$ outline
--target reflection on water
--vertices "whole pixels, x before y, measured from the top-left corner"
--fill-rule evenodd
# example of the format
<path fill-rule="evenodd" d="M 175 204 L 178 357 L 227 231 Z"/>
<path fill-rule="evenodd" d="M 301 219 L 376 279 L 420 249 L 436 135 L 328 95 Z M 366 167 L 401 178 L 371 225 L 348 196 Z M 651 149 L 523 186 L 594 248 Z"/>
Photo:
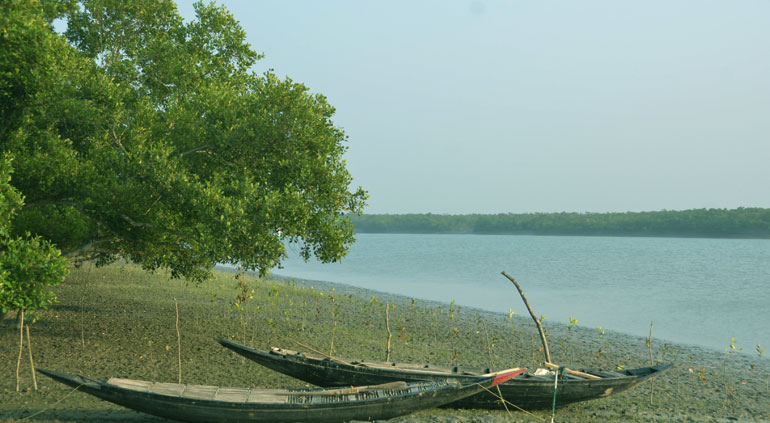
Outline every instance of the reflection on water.
<path fill-rule="evenodd" d="M 571 316 L 590 328 L 598 326 L 639 336 L 648 335 L 650 322 L 655 321 L 655 338 L 722 349 L 727 347 L 732 337 L 748 352 L 758 343 L 770 345 L 770 240 L 595 237 L 359 234 L 358 240 L 344 260 L 335 264 L 304 263 L 293 250 L 283 269 L 274 269 L 274 273 L 298 278 L 336 282 L 418 298 L 436 300 L 503 312 L 511 308 L 519 315 L 528 315 L 513 285 L 499 273 L 504 270 L 520 282 L 536 313 L 545 315 L 548 321 L 566 323 Z"/>

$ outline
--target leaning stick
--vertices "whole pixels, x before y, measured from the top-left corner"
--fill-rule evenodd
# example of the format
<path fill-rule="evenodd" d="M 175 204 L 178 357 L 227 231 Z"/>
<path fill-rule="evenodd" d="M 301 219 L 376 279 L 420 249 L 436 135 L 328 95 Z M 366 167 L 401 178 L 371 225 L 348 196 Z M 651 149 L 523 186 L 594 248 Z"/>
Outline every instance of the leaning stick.
<path fill-rule="evenodd" d="M 551 358 L 545 334 L 541 324 L 539 320 L 538 320 L 520 286 L 516 280 L 504 271 L 503 270 L 502 275 L 509 279 L 513 283 L 517 289 L 531 316 L 535 322 L 539 332 L 540 336 L 544 349 L 545 358 L 547 363 L 551 363 Z"/>
<path fill-rule="evenodd" d="M 176 316 L 176 322 L 175 326 L 176 326 L 178 350 L 178 383 L 182 384 L 182 371 L 181 348 L 181 336 L 179 322 L 179 311 L 177 299 L 174 297 Z"/>
<path fill-rule="evenodd" d="M 388 335 L 387 337 L 386 354 L 386 360 L 388 363 L 391 359 L 391 341 L 392 335 L 389 323 L 389 303 L 386 303 L 385 309 L 386 327 Z"/>
<path fill-rule="evenodd" d="M 31 369 L 34 389 L 36 391 L 38 390 L 38 386 L 36 380 L 35 367 L 34 363 L 33 358 L 30 335 L 29 324 L 25 325 L 27 341 L 27 348 L 28 350 Z"/>
<path fill-rule="evenodd" d="M 647 345 L 649 349 L 650 361 L 650 365 L 652 366 L 654 365 L 652 349 L 653 324 L 651 320 L 649 336 L 647 340 Z M 650 405 L 653 405 L 654 397 L 654 378 L 651 379 L 650 400 Z"/>
<path fill-rule="evenodd" d="M 20 366 L 23 350 L 23 339 L 24 317 L 24 313 L 23 309 L 18 311 L 19 321 L 19 334 L 20 338 L 19 345 L 19 353 L 17 362 L 16 373 L 16 392 L 19 392 L 20 388 L 20 375 L 19 377 Z"/>

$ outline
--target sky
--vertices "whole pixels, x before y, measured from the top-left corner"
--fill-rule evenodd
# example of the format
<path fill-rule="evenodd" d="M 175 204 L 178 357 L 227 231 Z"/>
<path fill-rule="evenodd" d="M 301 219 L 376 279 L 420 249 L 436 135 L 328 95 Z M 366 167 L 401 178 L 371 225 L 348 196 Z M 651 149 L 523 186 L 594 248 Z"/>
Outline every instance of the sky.
<path fill-rule="evenodd" d="M 608 212 L 750 207 L 770 207 L 770 25 L 770 2 L 765 0 L 719 1 L 698 0 L 623 2 L 614 0 L 550 1 L 411 0 L 365 1 L 282 1 L 220 0 L 239 20 L 253 49 L 266 55 L 253 69 L 260 74 L 269 69 L 326 96 L 337 111 L 333 120 L 349 136 L 345 158 L 355 186 L 361 186 L 371 194 L 365 213 L 435 213 L 440 214 L 562 212 Z M 194 18 L 192 1 L 178 0 L 179 13 L 186 19 Z"/>

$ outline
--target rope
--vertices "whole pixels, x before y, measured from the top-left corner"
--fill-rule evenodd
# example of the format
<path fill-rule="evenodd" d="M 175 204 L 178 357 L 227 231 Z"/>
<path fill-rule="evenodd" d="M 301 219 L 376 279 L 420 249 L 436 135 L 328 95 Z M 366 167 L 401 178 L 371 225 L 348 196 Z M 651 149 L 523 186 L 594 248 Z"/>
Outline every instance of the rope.
<path fill-rule="evenodd" d="M 354 366 L 353 364 L 336 357 L 329 355 L 328 355 L 309 346 L 305 345 L 300 342 L 295 340 L 294 342 L 304 348 L 306 348 L 331 360 L 339 362 L 345 364 L 349 365 Z"/>
<path fill-rule="evenodd" d="M 483 390 L 484 390 L 495 397 L 501 400 L 505 404 L 507 404 L 515 408 L 519 411 L 524 413 L 538 420 L 546 422 L 549 421 L 536 415 L 514 404 L 502 397 L 502 395 L 499 396 L 482 385 Z"/>
<path fill-rule="evenodd" d="M 18 420 L 19 422 L 27 420 L 33 417 L 43 413 L 51 409 L 60 403 L 67 398 L 85 384 L 84 382 L 73 389 L 63 397 L 60 399 L 55 403 L 48 407 L 44 409 L 34 413 L 28 416 Z"/>
<path fill-rule="evenodd" d="M 501 402 L 509 417 L 513 418 L 513 416 L 506 403 L 503 399 Z M 496 388 L 500 398 L 502 399 L 502 392 L 501 392 L 499 384 L 495 386 L 497 387 Z"/>
<path fill-rule="evenodd" d="M 564 375 L 565 367 L 561 366 L 560 366 L 558 370 L 555 372 L 554 389 L 551 418 L 550 423 L 554 423 L 556 406 L 556 401 L 558 381 L 560 375 Z"/>

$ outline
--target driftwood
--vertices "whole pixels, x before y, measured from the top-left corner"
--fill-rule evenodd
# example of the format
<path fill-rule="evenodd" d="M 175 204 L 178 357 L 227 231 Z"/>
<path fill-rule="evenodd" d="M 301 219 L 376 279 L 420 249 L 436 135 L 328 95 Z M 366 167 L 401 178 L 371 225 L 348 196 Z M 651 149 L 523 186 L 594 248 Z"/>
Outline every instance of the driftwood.
<path fill-rule="evenodd" d="M 509 279 L 515 286 L 519 292 L 521 297 L 527 308 L 531 316 L 535 322 L 539 332 L 542 343 L 544 348 L 544 352 L 546 360 L 546 363 L 551 363 L 551 359 L 549 350 L 545 334 L 540 321 L 538 320 L 520 286 L 516 280 L 504 271 L 503 270 L 502 275 Z"/>

